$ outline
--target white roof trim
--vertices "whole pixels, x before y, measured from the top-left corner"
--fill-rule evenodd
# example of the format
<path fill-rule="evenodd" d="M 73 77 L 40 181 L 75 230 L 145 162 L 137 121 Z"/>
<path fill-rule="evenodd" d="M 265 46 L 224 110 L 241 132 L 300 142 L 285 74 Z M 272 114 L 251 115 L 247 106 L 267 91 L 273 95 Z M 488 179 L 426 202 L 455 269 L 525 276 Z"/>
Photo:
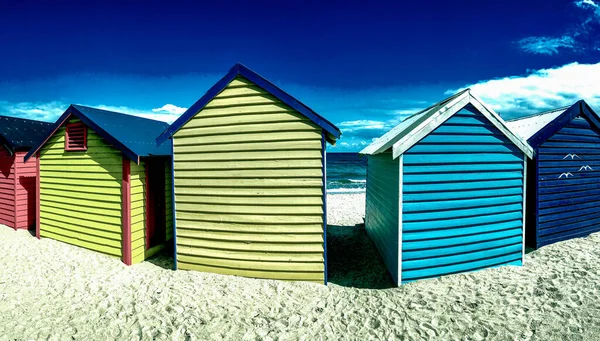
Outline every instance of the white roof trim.
<path fill-rule="evenodd" d="M 513 143 L 531 159 L 534 153 L 533 149 L 529 146 L 523 138 L 513 133 L 507 126 L 500 116 L 475 96 L 471 94 L 469 88 L 467 90 L 457 94 L 431 107 L 408 118 L 404 121 L 361 151 L 360 153 L 372 155 L 381 153 L 392 147 L 394 159 L 408 150 L 423 138 L 468 104 L 471 104 L 480 112 Z M 443 102 L 449 101 L 438 108 Z"/>
<path fill-rule="evenodd" d="M 394 143 L 406 133 L 410 134 L 415 128 L 420 126 L 420 123 L 427 119 L 429 116 L 436 112 L 436 108 L 443 104 L 448 105 L 460 99 L 467 91 L 466 90 L 450 97 L 427 108 L 410 116 L 365 148 L 359 153 L 371 155 L 378 154 L 386 151 L 393 146 Z"/>
<path fill-rule="evenodd" d="M 492 109 L 476 96 L 468 92 L 472 100 L 471 103 L 485 116 L 489 119 L 494 126 L 498 129 L 521 150 L 530 158 L 533 158 L 534 154 L 533 148 L 519 135 L 512 132 L 509 128 L 504 120 Z"/>
<path fill-rule="evenodd" d="M 530 138 L 546 127 L 546 126 L 552 122 L 564 112 L 570 108 L 568 107 L 564 108 L 560 108 L 548 111 L 531 116 L 528 116 L 512 120 L 506 122 L 507 126 L 514 132 L 526 140 Z"/>

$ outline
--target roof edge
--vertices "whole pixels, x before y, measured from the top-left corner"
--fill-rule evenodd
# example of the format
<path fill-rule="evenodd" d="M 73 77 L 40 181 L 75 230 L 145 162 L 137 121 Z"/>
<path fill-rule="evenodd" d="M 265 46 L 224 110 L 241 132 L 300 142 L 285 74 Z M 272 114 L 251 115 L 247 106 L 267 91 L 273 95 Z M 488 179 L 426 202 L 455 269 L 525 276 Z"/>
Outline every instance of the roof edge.
<path fill-rule="evenodd" d="M 330 135 L 329 142 L 334 141 L 341 136 L 341 132 L 337 127 L 304 104 L 293 97 L 260 75 L 240 63 L 236 63 L 223 78 L 216 83 L 197 101 L 191 106 L 160 135 L 156 139 L 157 146 L 161 144 L 166 140 L 171 137 L 200 111 L 214 98 L 225 89 L 228 84 L 239 75 L 244 77 L 280 100 L 284 103 L 308 118 L 324 130 Z"/>
<path fill-rule="evenodd" d="M 402 123 L 418 115 L 426 113 L 434 108 L 443 104 L 447 107 L 449 103 L 455 103 L 461 100 L 464 95 L 471 90 L 467 88 L 449 97 L 413 114 L 409 116 L 385 134 L 359 152 L 359 154 L 368 155 L 375 155 L 384 152 L 393 146 L 397 142 L 396 138 L 415 124 L 408 125 L 408 126 L 392 135 L 387 137 L 388 141 L 381 144 L 380 146 L 373 150 L 376 144 L 380 144 L 381 143 L 380 139 L 385 139 L 387 135 L 391 133 L 395 129 L 402 125 Z M 420 123 L 414 122 L 418 126 Z M 435 115 L 435 112 L 430 114 L 431 115 Z"/>
<path fill-rule="evenodd" d="M 600 117 L 584 100 L 580 99 L 568 108 L 562 113 L 529 138 L 528 142 L 533 148 L 537 148 L 555 134 L 567 124 L 580 115 L 582 115 L 587 118 L 596 129 L 600 132 Z"/>
<path fill-rule="evenodd" d="M 25 162 L 41 149 L 46 143 L 58 130 L 70 116 L 74 116 L 80 119 L 85 124 L 91 128 L 103 138 L 124 154 L 129 159 L 139 164 L 140 156 L 135 153 L 99 126 L 75 107 L 77 106 L 71 104 L 67 109 L 54 124 L 52 128 L 49 130 L 49 134 L 38 144 L 27 153 L 24 158 L 24 162 Z"/>

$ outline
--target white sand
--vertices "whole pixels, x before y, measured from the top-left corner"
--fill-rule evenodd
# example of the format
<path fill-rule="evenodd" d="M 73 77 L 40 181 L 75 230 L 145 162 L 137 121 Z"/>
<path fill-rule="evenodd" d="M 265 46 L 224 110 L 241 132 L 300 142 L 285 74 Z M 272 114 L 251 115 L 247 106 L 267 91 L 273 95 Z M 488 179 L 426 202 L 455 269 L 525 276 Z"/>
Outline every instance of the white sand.
<path fill-rule="evenodd" d="M 47 239 L 37 240 L 26 232 L 18 232 L 0 226 L 0 340 L 102 340 L 106 339 L 133 340 L 249 340 L 390 339 L 413 340 L 429 339 L 440 340 L 600 340 L 600 235 L 556 244 L 527 255 L 525 267 L 506 267 L 408 284 L 400 288 L 360 289 L 333 284 L 382 287 L 389 283 L 379 259 L 362 229 L 333 227 L 332 239 L 344 245 L 330 248 L 330 258 L 337 259 L 330 266 L 330 278 L 333 283 L 328 286 L 250 279 L 194 272 L 166 270 L 161 267 L 170 264 L 165 257 L 127 268 L 118 260 Z M 332 195 L 329 199 L 331 225 L 361 223 L 364 201 L 363 196 Z M 344 277 L 343 259 L 353 268 L 349 279 Z M 367 258 L 362 267 L 348 263 Z"/>

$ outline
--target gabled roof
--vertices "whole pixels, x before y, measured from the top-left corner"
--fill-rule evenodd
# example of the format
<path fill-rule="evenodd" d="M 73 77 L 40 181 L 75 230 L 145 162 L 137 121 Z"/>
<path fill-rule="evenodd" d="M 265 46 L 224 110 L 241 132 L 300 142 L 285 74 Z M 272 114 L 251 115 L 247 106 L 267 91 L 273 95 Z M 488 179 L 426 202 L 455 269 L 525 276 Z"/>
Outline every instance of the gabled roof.
<path fill-rule="evenodd" d="M 135 116 L 78 105 L 71 105 L 45 135 L 25 157 L 25 161 L 39 150 L 48 140 L 69 118 L 74 117 L 78 118 L 87 126 L 99 135 L 107 142 L 119 150 L 131 160 L 139 164 L 140 157 L 155 156 L 168 156 L 172 154 L 171 147 L 169 143 L 157 146 L 154 140 L 157 136 L 169 126 L 167 123 Z"/>
<path fill-rule="evenodd" d="M 568 107 L 563 107 L 540 113 L 530 116 L 514 119 L 507 122 L 508 127 L 528 141 L 532 148 L 537 148 L 575 118 L 580 115 L 588 119 L 592 126 L 600 131 L 600 118 L 583 99 Z"/>
<path fill-rule="evenodd" d="M 26 150 L 32 148 L 39 139 L 46 134 L 53 124 L 34 120 L 26 119 L 4 116 L 0 116 L 0 142 L 12 155 L 17 149 Z"/>
<path fill-rule="evenodd" d="M 522 138 L 511 131 L 497 113 L 496 113 L 470 92 L 470 89 L 465 89 L 452 96 L 421 111 L 409 117 L 360 152 L 362 154 L 373 155 L 381 153 L 392 148 L 394 159 L 405 152 L 456 113 L 469 104 L 473 105 L 482 114 L 512 142 L 529 157 L 533 157 L 533 150 Z"/>
<path fill-rule="evenodd" d="M 323 129 L 327 134 L 327 140 L 333 144 L 340 137 L 341 133 L 339 129 L 330 122 L 318 114 L 310 108 L 258 74 L 239 63 L 233 66 L 228 73 L 211 88 L 195 103 L 156 139 L 156 143 L 160 144 L 172 136 L 201 110 L 215 97 L 226 88 L 229 83 L 239 75 L 249 80 L 301 114 L 307 117 L 314 123 Z"/>
<path fill-rule="evenodd" d="M 507 126 L 514 132 L 518 134 L 522 137 L 527 140 L 559 116 L 566 111 L 570 107 L 562 107 L 551 110 L 539 113 L 529 116 L 508 120 L 506 122 Z"/>

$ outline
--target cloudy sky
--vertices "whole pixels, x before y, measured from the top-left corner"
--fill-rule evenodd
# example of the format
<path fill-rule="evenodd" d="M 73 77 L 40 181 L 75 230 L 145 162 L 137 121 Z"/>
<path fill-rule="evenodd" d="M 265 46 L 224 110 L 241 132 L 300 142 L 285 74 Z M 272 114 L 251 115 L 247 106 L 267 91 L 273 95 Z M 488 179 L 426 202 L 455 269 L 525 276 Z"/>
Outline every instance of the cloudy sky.
<path fill-rule="evenodd" d="M 53 121 L 72 103 L 100 107 L 171 122 L 200 97 L 238 61 L 266 77 L 340 127 L 344 134 L 335 151 L 357 151 L 409 115 L 467 86 L 507 119 L 570 104 L 581 98 L 600 110 L 600 3 L 595 0 L 571 1 L 519 1 L 401 2 L 344 1 L 340 2 L 308 1 L 222 1 L 194 6 L 178 1 L 159 2 L 138 0 L 90 2 L 54 1 L 50 4 L 26 0 L 0 3 L 0 114 Z"/>

